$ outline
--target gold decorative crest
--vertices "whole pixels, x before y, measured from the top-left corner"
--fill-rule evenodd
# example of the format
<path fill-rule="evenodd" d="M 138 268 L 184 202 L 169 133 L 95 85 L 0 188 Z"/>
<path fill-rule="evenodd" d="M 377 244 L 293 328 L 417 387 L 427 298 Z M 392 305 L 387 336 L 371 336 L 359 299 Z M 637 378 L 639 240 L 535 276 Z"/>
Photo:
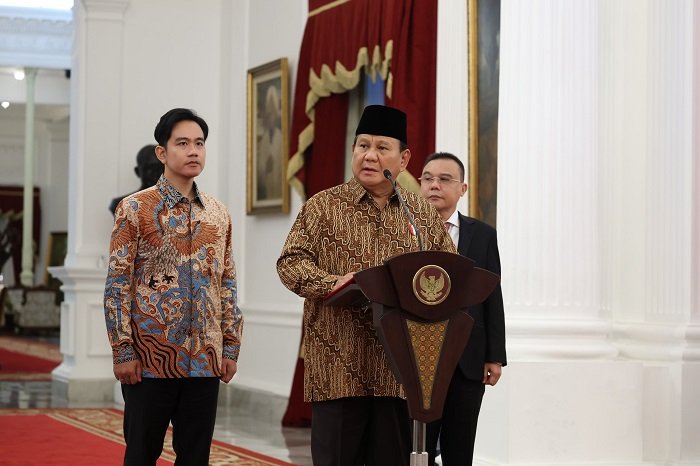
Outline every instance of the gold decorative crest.
<path fill-rule="evenodd" d="M 413 279 L 413 290 L 417 299 L 423 303 L 429 305 L 436 305 L 444 301 L 449 294 L 451 287 L 450 277 L 444 269 L 436 265 L 426 265 L 417 271 Z"/>

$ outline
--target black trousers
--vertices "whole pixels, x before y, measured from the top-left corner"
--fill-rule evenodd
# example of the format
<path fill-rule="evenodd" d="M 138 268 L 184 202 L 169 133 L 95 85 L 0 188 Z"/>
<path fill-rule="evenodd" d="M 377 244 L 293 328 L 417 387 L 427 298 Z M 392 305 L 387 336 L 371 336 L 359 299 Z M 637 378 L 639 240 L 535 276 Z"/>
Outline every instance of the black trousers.
<path fill-rule="evenodd" d="M 312 402 L 311 452 L 314 466 L 408 466 L 411 449 L 410 424 L 406 401 L 399 398 L 366 396 L 368 397 L 353 397 L 327 401 Z"/>
<path fill-rule="evenodd" d="M 443 418 L 439 420 L 428 424 L 426 428 L 426 449 L 429 454 L 429 465 L 433 466 L 435 462 L 437 441 L 439 437 L 440 443 L 441 457 L 443 466 L 472 466 L 475 439 L 479 414 L 485 389 L 485 385 L 480 381 L 467 380 L 459 367 L 455 371 L 449 387 L 443 410 Z"/>
<path fill-rule="evenodd" d="M 123 431 L 126 444 L 124 466 L 154 466 L 162 451 L 165 435 L 170 422 L 173 426 L 173 448 L 176 454 L 175 464 L 179 466 L 208 466 L 209 456 L 216 416 L 217 403 L 220 380 L 215 377 L 169 379 L 143 378 L 142 382 L 132 385 L 122 385 L 122 392 L 125 402 Z"/>

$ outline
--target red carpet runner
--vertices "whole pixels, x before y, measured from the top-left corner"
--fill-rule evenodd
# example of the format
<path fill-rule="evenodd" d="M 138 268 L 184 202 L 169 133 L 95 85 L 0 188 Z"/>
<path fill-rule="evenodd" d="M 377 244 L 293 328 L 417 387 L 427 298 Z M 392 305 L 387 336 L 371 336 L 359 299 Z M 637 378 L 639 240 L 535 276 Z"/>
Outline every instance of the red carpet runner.
<path fill-rule="evenodd" d="M 0 340 L 0 380 L 51 380 L 51 372 L 63 359 L 57 345 L 24 338 L 2 336 Z"/>
<path fill-rule="evenodd" d="M 44 466 L 99 466 L 122 465 L 124 446 L 122 434 L 122 412 L 114 409 L 0 409 L 0 465 L 13 466 L 40 464 Z M 210 466 L 293 466 L 292 464 L 272 458 L 238 447 L 214 441 L 211 451 Z M 159 466 L 172 465 L 176 456 L 171 447 L 172 438 L 169 431 L 165 441 L 165 447 L 158 463 Z"/>

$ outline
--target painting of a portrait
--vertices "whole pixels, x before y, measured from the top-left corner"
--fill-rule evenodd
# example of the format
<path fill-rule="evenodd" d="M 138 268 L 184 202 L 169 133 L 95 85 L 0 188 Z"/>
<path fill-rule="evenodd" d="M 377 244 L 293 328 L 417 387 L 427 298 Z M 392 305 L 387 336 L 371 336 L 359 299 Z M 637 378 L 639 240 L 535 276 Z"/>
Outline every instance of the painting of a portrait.
<path fill-rule="evenodd" d="M 288 74 L 286 57 L 249 70 L 248 75 L 248 187 L 247 212 L 251 214 L 265 212 L 278 212 L 287 213 L 289 209 L 289 190 L 286 178 L 286 167 L 288 147 Z"/>

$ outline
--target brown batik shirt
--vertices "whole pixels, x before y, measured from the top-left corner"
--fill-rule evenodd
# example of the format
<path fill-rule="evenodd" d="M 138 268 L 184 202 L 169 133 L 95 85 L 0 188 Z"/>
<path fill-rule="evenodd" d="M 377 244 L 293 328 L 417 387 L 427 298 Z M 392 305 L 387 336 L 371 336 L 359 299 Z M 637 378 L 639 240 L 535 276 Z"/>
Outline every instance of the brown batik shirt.
<path fill-rule="evenodd" d="M 237 360 L 240 349 L 243 320 L 237 301 L 237 285 L 232 250 L 232 230 L 230 216 L 224 205 L 213 197 L 198 191 L 195 184 L 196 198 L 191 201 L 176 190 L 163 175 L 156 185 L 127 197 L 118 205 L 110 245 L 111 254 L 104 296 L 104 311 L 114 364 L 140 359 L 145 378 L 221 377 L 222 358 Z"/>
<path fill-rule="evenodd" d="M 323 307 L 322 300 L 332 289 L 337 279 L 346 274 L 382 264 L 384 260 L 401 253 L 418 251 L 418 246 L 407 218 L 396 196 L 392 196 L 384 208 L 380 209 L 369 193 L 354 178 L 348 182 L 323 191 L 309 199 L 302 207 L 288 236 L 277 264 L 278 273 L 284 286 L 305 299 L 303 325 L 304 335 L 305 401 L 320 401 L 359 396 L 381 396 L 404 397 L 403 390 L 391 371 L 388 359 L 373 327 L 371 309 Z M 424 250 L 456 251 L 437 211 L 419 195 L 399 188 L 418 226 Z"/>

